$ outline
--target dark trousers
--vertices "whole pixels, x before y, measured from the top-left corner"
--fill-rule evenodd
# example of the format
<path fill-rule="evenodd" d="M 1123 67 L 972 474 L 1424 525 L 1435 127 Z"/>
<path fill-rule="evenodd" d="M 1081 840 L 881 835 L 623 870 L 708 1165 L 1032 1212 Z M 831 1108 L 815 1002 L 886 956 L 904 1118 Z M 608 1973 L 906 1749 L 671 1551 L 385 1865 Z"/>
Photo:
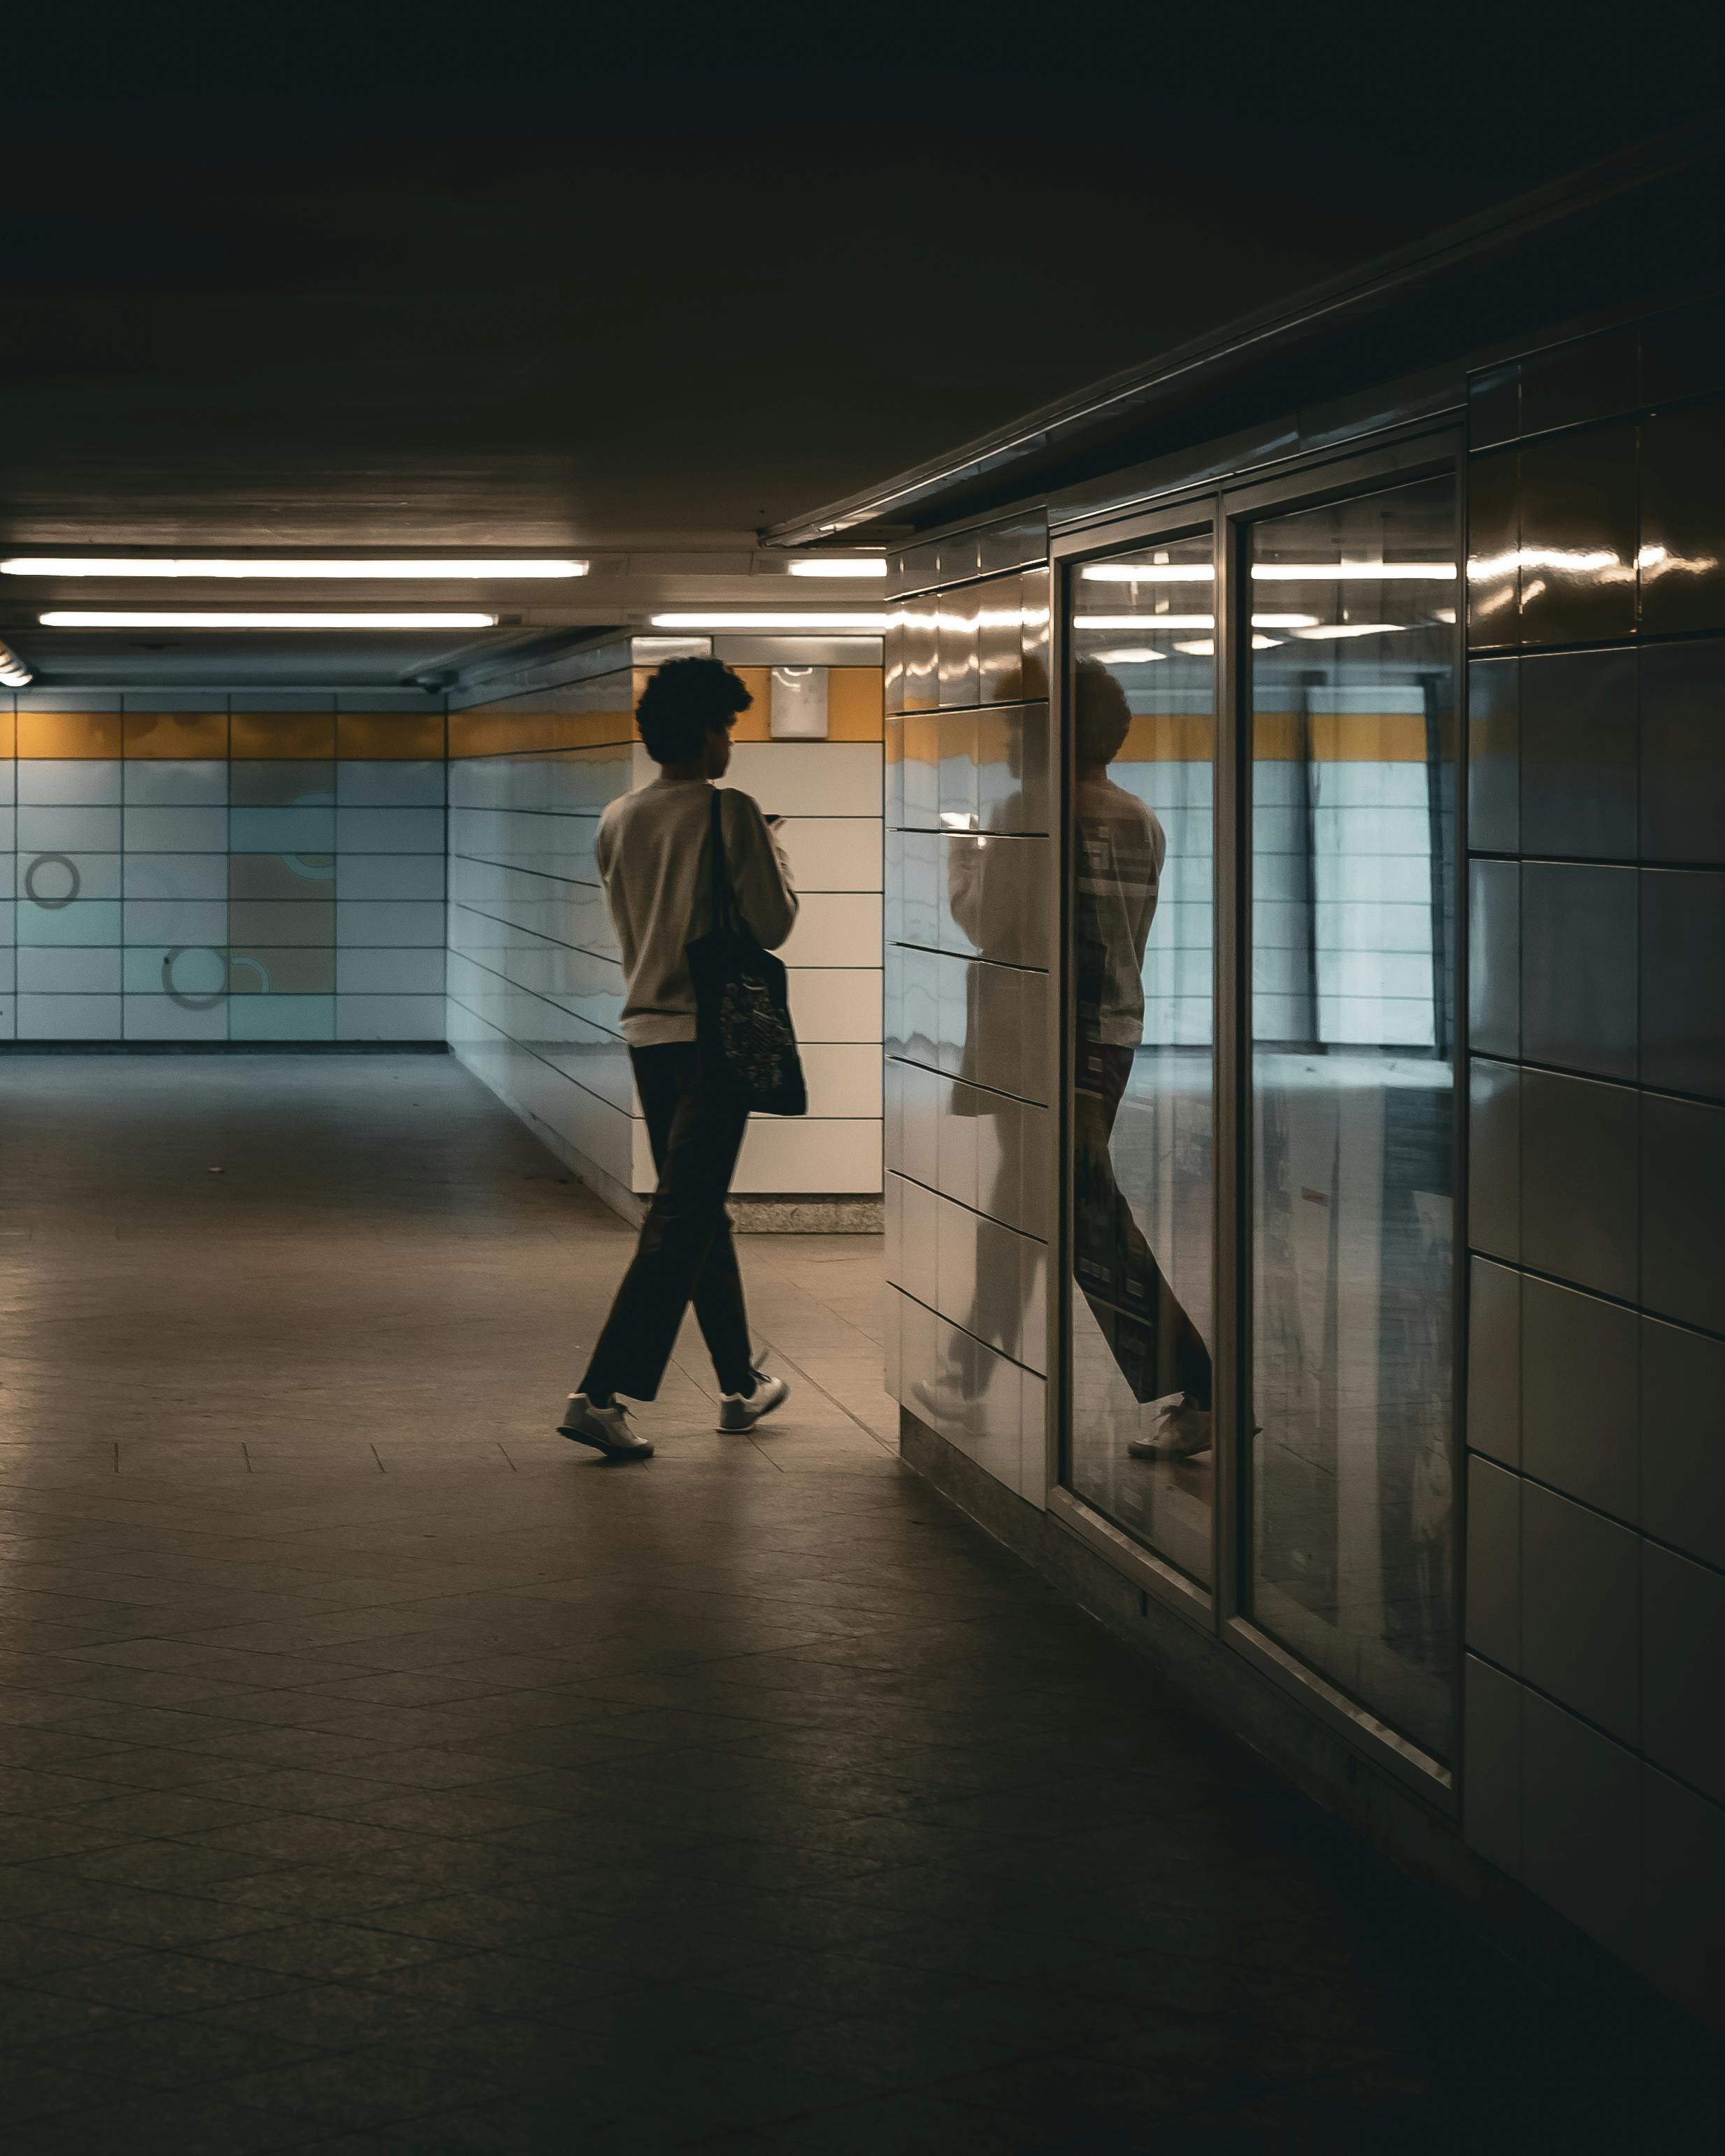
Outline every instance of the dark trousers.
<path fill-rule="evenodd" d="M 1201 1408 L 1212 1406 L 1212 1359 L 1198 1330 L 1158 1265 L 1116 1178 L 1110 1147 L 1113 1128 L 1132 1066 L 1134 1050 L 1080 1036 L 1074 1092 L 1075 1268 L 1080 1286 L 1136 1399 L 1143 1404 L 1180 1391 Z"/>
<path fill-rule="evenodd" d="M 704 1086 L 696 1044 L 675 1043 L 631 1050 L 630 1056 L 659 1179 L 631 1260 L 579 1389 L 591 1397 L 618 1392 L 640 1401 L 654 1399 L 691 1300 L 722 1391 L 742 1393 L 752 1384 L 751 1346 L 744 1296 L 725 1203 L 747 1124 L 747 1112 L 725 1089 Z"/>

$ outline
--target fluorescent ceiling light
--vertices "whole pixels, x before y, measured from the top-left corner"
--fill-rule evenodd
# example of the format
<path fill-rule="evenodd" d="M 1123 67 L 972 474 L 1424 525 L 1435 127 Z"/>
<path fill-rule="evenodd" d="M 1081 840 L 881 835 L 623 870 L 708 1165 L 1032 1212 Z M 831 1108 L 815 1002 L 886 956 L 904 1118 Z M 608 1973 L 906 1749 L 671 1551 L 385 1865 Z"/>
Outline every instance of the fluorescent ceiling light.
<path fill-rule="evenodd" d="M 1175 650 L 1186 654 L 1201 656 L 1213 656 L 1214 649 L 1214 639 L 1204 639 L 1194 640 L 1177 642 L 1174 646 Z"/>
<path fill-rule="evenodd" d="M 1151 647 L 1128 647 L 1101 650 L 1086 655 L 1104 665 L 1134 665 L 1152 663 L 1166 659 L 1167 654 Z"/>
<path fill-rule="evenodd" d="M 725 613 L 660 613 L 651 616 L 651 626 L 660 629 L 713 630 L 779 630 L 844 631 L 875 635 L 885 634 L 889 618 L 881 612 L 737 612 Z"/>
<path fill-rule="evenodd" d="M 116 611 L 72 609 L 45 612 L 38 618 L 44 626 L 62 628 L 242 629 L 481 629 L 496 626 L 497 616 L 489 613 L 280 612 L 262 613 L 165 611 Z"/>
<path fill-rule="evenodd" d="M 810 578 L 884 578 L 887 572 L 885 557 L 838 558 L 812 557 L 790 562 L 789 572 L 794 576 Z"/>
<path fill-rule="evenodd" d="M 1343 624 L 1297 627 L 1293 633 L 1307 640 L 1330 640 L 1388 634 L 1403 632 L 1417 624 Z"/>
<path fill-rule="evenodd" d="M 310 557 L 264 559 L 201 557 L 20 557 L 0 560 L 0 573 L 23 577 L 156 578 L 387 579 L 435 581 L 485 579 L 563 579 L 587 575 L 589 563 L 575 560 L 508 560 L 488 558 L 440 561 L 426 557 L 388 560 Z"/>
<path fill-rule="evenodd" d="M 1177 629 L 1211 629 L 1214 625 L 1213 614 L 1075 615 L 1074 625 L 1077 629 L 1138 630 L 1143 632 Z M 1294 629 L 1315 626 L 1317 618 L 1307 613 L 1254 613 L 1251 626 L 1259 629 Z"/>

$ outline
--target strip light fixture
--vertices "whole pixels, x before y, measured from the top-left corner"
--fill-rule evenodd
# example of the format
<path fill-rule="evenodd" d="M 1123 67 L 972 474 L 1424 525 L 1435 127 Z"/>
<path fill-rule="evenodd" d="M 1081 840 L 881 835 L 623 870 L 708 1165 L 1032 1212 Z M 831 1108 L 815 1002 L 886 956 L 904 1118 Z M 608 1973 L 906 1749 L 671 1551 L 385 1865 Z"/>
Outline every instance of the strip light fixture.
<path fill-rule="evenodd" d="M 885 634 L 890 618 L 883 612 L 732 612 L 658 613 L 651 617 L 651 626 L 656 629 L 707 631 L 720 630 L 839 631 L 876 635 Z"/>
<path fill-rule="evenodd" d="M 853 558 L 812 557 L 792 561 L 788 571 L 793 576 L 807 578 L 885 578 L 887 563 L 882 557 Z"/>
<path fill-rule="evenodd" d="M 246 630 L 407 630 L 485 629 L 497 625 L 496 614 L 480 612 L 393 613 L 372 611 L 331 612 L 275 611 L 259 613 L 149 610 L 58 609 L 39 615 L 42 626 L 56 628 Z"/>
<path fill-rule="evenodd" d="M 0 574 L 18 577 L 141 578 L 468 581 L 471 580 L 566 579 L 587 575 L 590 565 L 584 560 L 436 559 L 426 557 L 373 560 L 356 558 L 88 557 L 16 557 L 0 560 Z"/>

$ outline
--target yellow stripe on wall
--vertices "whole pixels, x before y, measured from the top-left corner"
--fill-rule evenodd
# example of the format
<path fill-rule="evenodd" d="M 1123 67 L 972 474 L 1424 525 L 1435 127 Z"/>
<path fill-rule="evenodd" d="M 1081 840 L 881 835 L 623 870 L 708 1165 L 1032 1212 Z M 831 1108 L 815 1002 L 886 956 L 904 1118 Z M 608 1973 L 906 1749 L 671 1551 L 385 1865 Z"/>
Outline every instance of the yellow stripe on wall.
<path fill-rule="evenodd" d="M 126 712 L 123 721 L 123 750 L 126 758 L 202 760 L 226 758 L 228 753 L 229 720 L 225 711 L 189 713 Z"/>
<path fill-rule="evenodd" d="M 21 759 L 86 760 L 120 758 L 123 748 L 122 721 L 120 711 L 92 713 L 28 711 L 18 713 L 16 752 Z"/>
<path fill-rule="evenodd" d="M 1296 761 L 1306 754 L 1312 762 L 1424 762 L 1427 752 L 1424 716 L 1410 713 L 1315 713 L 1305 721 L 1293 712 L 1258 712 L 1252 721 L 1252 753 L 1258 761 Z M 1214 720 L 1205 714 L 1135 715 L 1117 762 L 1209 762 L 1214 737 Z M 1301 724 L 1308 730 L 1307 746 L 1302 747 Z"/>
<path fill-rule="evenodd" d="M 231 753 L 235 759 L 332 760 L 335 755 L 336 725 L 334 712 L 245 714 L 235 711 L 231 721 Z"/>

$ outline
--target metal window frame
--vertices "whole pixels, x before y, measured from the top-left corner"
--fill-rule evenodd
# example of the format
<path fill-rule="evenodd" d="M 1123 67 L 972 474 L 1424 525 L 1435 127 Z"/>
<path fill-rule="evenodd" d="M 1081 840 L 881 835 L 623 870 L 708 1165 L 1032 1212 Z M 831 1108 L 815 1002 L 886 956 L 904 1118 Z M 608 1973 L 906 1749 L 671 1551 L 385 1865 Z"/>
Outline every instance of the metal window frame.
<path fill-rule="evenodd" d="M 1458 601 L 1453 643 L 1455 772 L 1452 1055 L 1459 1106 L 1454 1117 L 1451 1459 L 1452 1671 L 1450 1764 L 1429 1755 L 1260 1629 L 1246 1610 L 1252 1480 L 1244 1445 L 1250 1424 L 1250 603 L 1249 554 L 1253 527 L 1260 521 L 1429 477 L 1455 482 L 1456 562 L 1463 561 L 1466 444 L 1448 418 L 1438 426 L 1402 427 L 1370 447 L 1324 451 L 1233 485 L 1216 481 L 1050 536 L 1050 696 L 1057 774 L 1048 898 L 1058 955 L 1059 993 L 1049 999 L 1059 1198 L 1050 1262 L 1045 1502 L 1051 1517 L 1166 1607 L 1215 1636 L 1297 1703 L 1448 1817 L 1458 1815 L 1461 1748 L 1466 1276 L 1466 606 Z M 1076 569 L 1133 546 L 1198 536 L 1209 531 L 1214 550 L 1216 732 L 1214 752 L 1214 1354 L 1218 1373 L 1211 1589 L 1207 1591 L 1083 1501 L 1065 1481 L 1071 1410 L 1072 1102 L 1073 972 L 1070 963 L 1072 767 L 1070 612 Z"/>

